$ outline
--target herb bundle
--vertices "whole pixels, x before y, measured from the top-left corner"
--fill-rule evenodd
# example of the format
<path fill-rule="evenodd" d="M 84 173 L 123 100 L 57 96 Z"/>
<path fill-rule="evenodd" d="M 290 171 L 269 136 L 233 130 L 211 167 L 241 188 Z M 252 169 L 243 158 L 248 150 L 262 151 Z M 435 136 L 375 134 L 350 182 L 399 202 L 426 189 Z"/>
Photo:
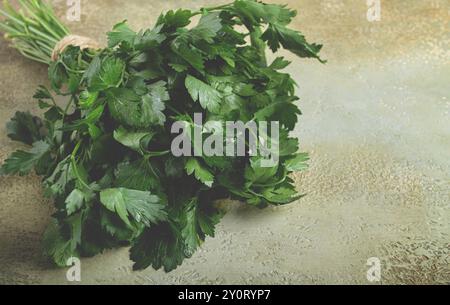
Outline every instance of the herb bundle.
<path fill-rule="evenodd" d="M 298 140 L 289 136 L 301 112 L 295 104 L 295 83 L 290 75 L 279 71 L 291 64 L 281 56 L 269 64 L 265 56 L 267 45 L 274 53 L 282 47 L 301 57 L 320 59 L 318 55 L 322 45 L 309 44 L 301 33 L 286 27 L 297 14 L 285 6 L 261 3 L 251 0 L 238 0 L 229 4 L 193 11 L 181 9 L 160 15 L 154 27 L 136 32 L 124 22 L 117 24 L 108 34 L 108 47 L 99 50 L 69 46 L 62 51 L 56 60 L 51 60 L 54 47 L 70 33 L 55 17 L 50 7 L 40 0 L 22 1 L 20 12 L 6 3 L 0 13 L 6 17 L 0 26 L 15 48 L 29 58 L 49 65 L 50 89 L 40 85 L 34 97 L 45 112 L 43 118 L 19 111 L 7 125 L 8 137 L 31 146 L 30 151 L 15 151 L 0 168 L 3 175 L 25 175 L 34 169 L 43 179 L 44 194 L 53 199 L 56 211 L 44 237 L 44 251 L 58 266 L 65 266 L 69 257 L 92 256 L 109 248 L 131 245 L 130 255 L 136 269 L 152 268 L 171 271 L 192 255 L 207 236 L 214 236 L 214 229 L 224 213 L 213 204 L 217 199 L 232 198 L 260 208 L 293 202 L 301 197 L 295 188 L 289 174 L 306 168 L 307 154 L 298 152 Z M 206 120 L 225 121 L 278 121 L 281 127 L 279 141 L 279 163 L 272 167 L 261 167 L 261 157 L 239 157 L 217 156 L 175 157 L 171 152 L 171 124 L 180 120 L 194 129 L 193 113 L 201 113 Z M 64 108 L 55 102 L 57 95 L 68 99 Z M 201 17 L 195 26 L 188 27 L 195 16 Z"/>

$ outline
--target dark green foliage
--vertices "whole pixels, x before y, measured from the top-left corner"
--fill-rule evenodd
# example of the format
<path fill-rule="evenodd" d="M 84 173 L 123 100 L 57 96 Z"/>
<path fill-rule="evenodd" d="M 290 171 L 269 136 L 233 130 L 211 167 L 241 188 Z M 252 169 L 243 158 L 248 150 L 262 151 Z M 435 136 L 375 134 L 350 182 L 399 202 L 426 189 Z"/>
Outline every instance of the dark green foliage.
<path fill-rule="evenodd" d="M 301 113 L 295 104 L 295 82 L 289 75 L 280 71 L 290 64 L 281 57 L 268 64 L 265 55 L 267 44 L 274 52 L 283 47 L 302 57 L 319 58 L 320 45 L 308 44 L 300 32 L 286 28 L 296 13 L 281 5 L 269 5 L 249 0 L 237 0 L 231 4 L 199 11 L 177 10 L 161 15 L 153 29 L 135 32 L 124 22 L 117 24 L 108 35 L 108 48 L 96 52 L 70 47 L 48 68 L 52 91 L 41 86 L 35 96 L 41 108 L 46 110 L 45 119 L 36 118 L 27 113 L 17 113 L 8 125 L 8 134 L 11 138 L 34 146 L 29 152 L 19 151 L 12 154 L 2 167 L 2 174 L 27 174 L 34 168 L 43 176 L 46 195 L 53 198 L 57 212 L 45 238 L 46 254 L 62 267 L 70 256 L 91 256 L 105 249 L 130 244 L 135 270 L 149 267 L 171 271 L 194 253 L 207 236 L 214 236 L 214 228 L 224 214 L 213 205 L 215 200 L 230 197 L 258 207 L 291 203 L 301 197 L 295 189 L 289 174 L 306 168 L 307 155 L 298 151 L 298 140 L 289 136 Z M 259 157 L 174 157 L 171 153 L 171 124 L 180 119 L 192 128 L 194 112 L 202 113 L 204 118 L 219 121 L 263 121 L 276 120 L 280 122 L 280 163 L 273 167 L 263 167 Z M 63 109 L 54 104 L 54 94 L 67 96 L 69 105 Z M 198 24 L 188 29 L 192 16 L 202 15 Z M 246 30 L 237 30 L 238 25 L 244 25 Z"/>

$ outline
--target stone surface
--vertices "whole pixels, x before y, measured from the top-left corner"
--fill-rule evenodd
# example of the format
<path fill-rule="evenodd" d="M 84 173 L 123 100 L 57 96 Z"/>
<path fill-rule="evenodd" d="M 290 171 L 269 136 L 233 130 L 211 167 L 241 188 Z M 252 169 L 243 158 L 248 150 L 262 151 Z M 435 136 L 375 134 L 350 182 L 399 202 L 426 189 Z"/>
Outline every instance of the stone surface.
<path fill-rule="evenodd" d="M 403 0 L 382 1 L 382 21 L 370 23 L 366 18 L 367 7 L 364 0 L 278 0 L 269 2 L 287 3 L 300 12 L 292 26 L 302 30 L 309 40 L 324 43 L 323 57 L 329 60 L 326 66 L 311 60 L 298 59 L 284 52 L 294 63 L 286 70 L 293 74 L 299 85 L 300 104 L 304 114 L 295 132 L 301 140 L 303 150 L 311 152 L 312 159 L 309 171 L 295 177 L 300 191 L 308 193 L 307 197 L 291 205 L 262 211 L 236 205 L 219 226 L 216 238 L 207 240 L 202 249 L 171 274 L 149 269 L 141 272 L 132 272 L 127 249 L 112 250 L 93 258 L 82 260 L 82 283 L 191 284 L 284 284 L 345 283 L 368 284 L 366 277 L 368 257 L 378 257 L 382 262 L 382 283 L 450 283 L 450 122 L 449 118 L 450 104 L 450 3 L 446 0 L 438 1 Z M 52 212 L 51 203 L 43 199 L 38 177 L 0 177 L 0 283 L 50 283 L 67 284 L 65 270 L 50 268 L 40 256 L 40 239 Z M 39 113 L 38 107 L 31 97 L 39 84 L 46 83 L 46 68 L 23 58 L 0 39 L 0 161 L 20 146 L 5 137 L 5 123 L 18 110 Z M 143 0 L 117 1 L 83 0 L 81 22 L 66 22 L 74 33 L 93 37 L 104 43 L 105 33 L 117 22 L 127 18 L 135 29 L 152 26 L 160 11 L 179 7 L 194 8 L 221 3 L 217 1 L 147 1 Z M 53 1 L 59 15 L 64 18 L 66 1 Z"/>

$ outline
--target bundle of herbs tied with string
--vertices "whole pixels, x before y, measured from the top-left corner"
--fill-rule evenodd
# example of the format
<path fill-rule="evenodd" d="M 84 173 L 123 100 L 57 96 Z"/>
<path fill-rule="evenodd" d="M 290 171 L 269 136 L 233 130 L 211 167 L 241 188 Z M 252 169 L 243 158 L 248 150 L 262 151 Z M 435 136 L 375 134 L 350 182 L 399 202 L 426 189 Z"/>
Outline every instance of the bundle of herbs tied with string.
<path fill-rule="evenodd" d="M 281 56 L 269 63 L 266 58 L 267 46 L 275 53 L 281 46 L 301 57 L 315 58 L 322 62 L 318 55 L 322 45 L 308 43 L 300 32 L 287 27 L 297 13 L 284 6 L 244 0 L 196 11 L 181 9 L 161 14 L 153 28 L 135 32 L 124 22 L 117 24 L 108 35 L 108 46 L 102 49 L 91 39 L 74 35 L 56 18 L 50 6 L 39 0 L 21 0 L 19 10 L 6 2 L 1 11 L 0 29 L 15 48 L 28 58 L 48 65 L 49 88 L 40 85 L 34 97 L 44 113 L 43 117 L 34 116 L 27 112 L 18 112 L 6 126 L 10 139 L 30 145 L 30 150 L 14 152 L 1 167 L 1 175 L 26 175 L 33 170 L 43 178 L 44 193 L 54 201 L 56 211 L 44 237 L 45 254 L 60 266 L 65 266 L 68 258 L 92 256 L 106 249 L 122 246 L 131 246 L 130 255 L 136 270 L 150 267 L 171 271 L 194 253 L 207 236 L 213 236 L 215 227 L 225 213 L 213 203 L 219 199 L 232 198 L 262 208 L 272 205 L 283 205 L 297 200 L 302 196 L 295 188 L 289 174 L 306 168 L 307 154 L 298 152 L 298 140 L 288 135 L 294 128 L 301 113 L 296 105 L 295 83 L 289 74 L 279 72 L 290 64 Z M 175 136 L 170 128 L 175 121 L 183 121 L 187 129 L 195 129 L 194 113 L 201 113 L 205 120 L 250 122 L 279 121 L 279 162 L 270 167 L 263 167 L 259 156 L 175 156 L 170 149 Z M 197 25 L 188 26 L 196 15 Z M 202 135 L 206 137 L 212 130 L 203 130 Z M 61 97 L 68 102 L 60 104 Z"/>

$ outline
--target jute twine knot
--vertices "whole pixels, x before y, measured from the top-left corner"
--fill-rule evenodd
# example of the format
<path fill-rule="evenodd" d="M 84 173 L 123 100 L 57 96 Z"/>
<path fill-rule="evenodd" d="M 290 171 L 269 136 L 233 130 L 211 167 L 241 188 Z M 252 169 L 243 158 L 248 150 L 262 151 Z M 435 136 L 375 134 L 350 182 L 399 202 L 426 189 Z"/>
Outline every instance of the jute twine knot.
<path fill-rule="evenodd" d="M 52 52 L 51 59 L 54 61 L 58 60 L 58 56 L 70 45 L 80 47 L 81 50 L 86 49 L 99 49 L 101 48 L 98 42 L 90 38 L 82 36 L 74 35 L 69 35 L 67 36 L 66 36 L 57 43 L 54 48 Z"/>

